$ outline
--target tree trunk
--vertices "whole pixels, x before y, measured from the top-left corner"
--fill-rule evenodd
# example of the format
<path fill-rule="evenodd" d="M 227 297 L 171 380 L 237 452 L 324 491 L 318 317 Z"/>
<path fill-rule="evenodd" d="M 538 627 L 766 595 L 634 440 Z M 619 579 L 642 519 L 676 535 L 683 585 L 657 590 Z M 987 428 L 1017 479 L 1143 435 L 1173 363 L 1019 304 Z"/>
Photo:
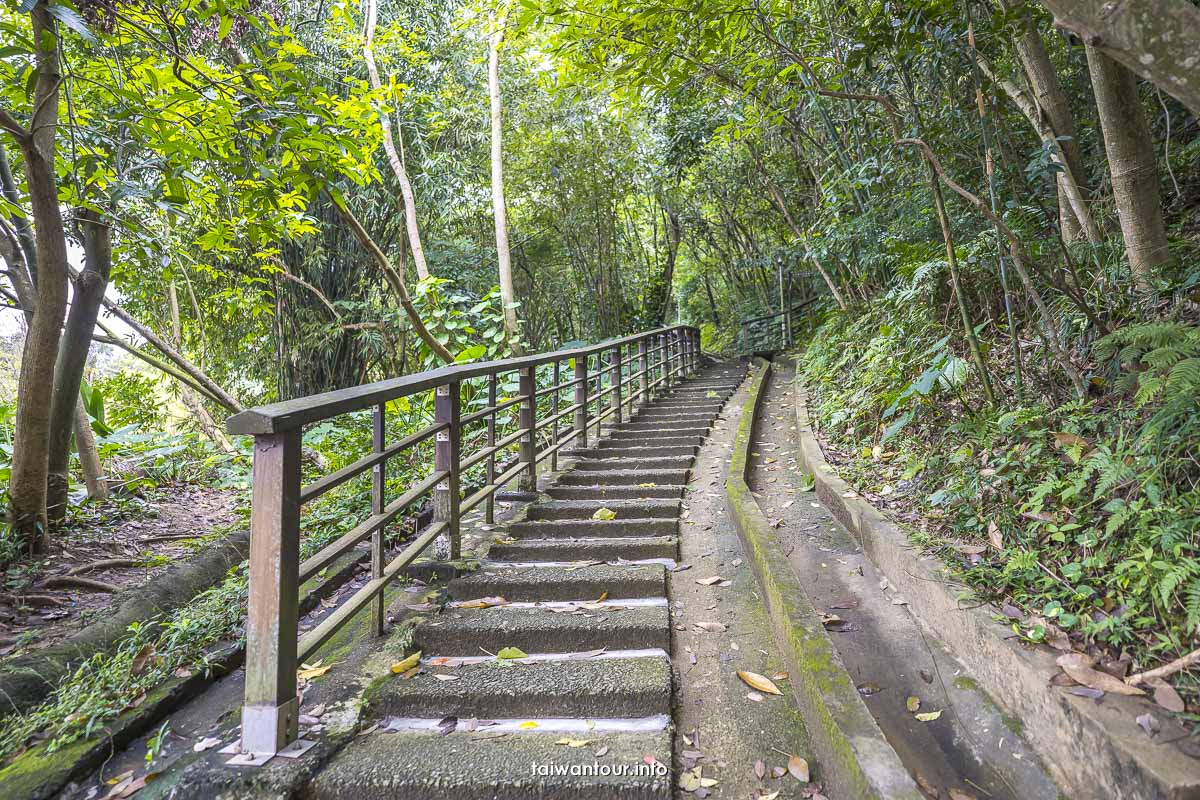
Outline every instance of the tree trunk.
<path fill-rule="evenodd" d="M 48 446 L 54 373 L 67 301 L 67 250 L 64 226 L 58 201 L 55 163 L 59 92 L 61 79 L 57 31 L 45 0 L 39 0 L 31 12 L 37 67 L 33 117 L 28 131 L 7 123 L 3 126 L 19 138 L 25 161 L 25 174 L 34 224 L 37 253 L 36 278 L 37 300 L 24 344 L 18 391 L 11 480 L 9 489 L 13 531 L 16 539 L 36 553 L 46 551 Z"/>
<path fill-rule="evenodd" d="M 104 501 L 109 495 L 108 484 L 92 430 L 90 420 L 82 402 L 77 402 L 75 408 L 74 423 L 73 428 L 82 471 L 89 498 L 98 501 Z"/>
<path fill-rule="evenodd" d="M 401 155 L 397 150 L 392 128 L 390 112 L 385 109 L 380 111 L 380 117 L 384 148 L 390 166 L 400 186 L 404 205 L 406 228 L 419 281 L 430 277 L 421 239 L 416 208 L 415 194 Z M 376 0 L 367 0 L 364 55 L 371 87 L 378 92 L 382 85 L 373 50 L 374 34 L 378 16 Z M 404 142 L 401 137 L 401 151 Z"/>
<path fill-rule="evenodd" d="M 1094 47 L 1087 46 L 1087 56 L 1112 178 L 1113 192 L 1133 279 L 1141 290 L 1149 289 L 1156 269 L 1170 259 L 1163 219 L 1155 151 L 1133 73 Z"/>
<path fill-rule="evenodd" d="M 490 102 L 492 203 L 493 207 L 500 291 L 503 308 L 504 323 L 509 346 L 514 355 L 521 355 L 520 332 L 517 314 L 507 224 L 503 176 L 502 102 L 499 78 L 499 49 L 503 39 L 506 13 L 502 13 L 499 18 L 492 20 L 492 30 L 489 35 L 488 89 Z"/>
<path fill-rule="evenodd" d="M 224 432 L 211 416 L 197 395 L 184 383 L 180 388 L 182 401 L 192 414 L 206 437 L 225 453 L 234 453 L 235 450 Z M 182 346 L 182 330 L 176 284 L 173 278 L 168 284 L 168 298 L 171 317 L 173 344 L 178 347 Z"/>
<path fill-rule="evenodd" d="M 84 240 L 85 268 L 75 276 L 71 306 L 63 335 L 54 375 L 54 393 L 50 410 L 50 433 L 48 443 L 48 479 L 47 512 L 50 523 L 60 523 L 65 517 L 68 499 L 71 441 L 76 425 L 80 386 L 98 316 L 99 308 L 107 286 L 112 260 L 111 237 L 108 222 L 89 210 L 80 210 L 77 214 Z M 94 450 L 94 439 L 88 438 L 77 441 L 82 460 L 98 463 L 98 455 L 93 452 L 85 456 L 82 451 L 90 442 Z"/>
<path fill-rule="evenodd" d="M 1077 34 L 1087 43 L 1174 96 L 1196 115 L 1200 117 L 1200 81 L 1196 78 L 1197 54 L 1200 50 L 1200 9 L 1187 0 L 1142 0 L 1136 3 L 1115 3 L 1108 0 L 1040 0 L 1056 17 L 1056 24 Z"/>

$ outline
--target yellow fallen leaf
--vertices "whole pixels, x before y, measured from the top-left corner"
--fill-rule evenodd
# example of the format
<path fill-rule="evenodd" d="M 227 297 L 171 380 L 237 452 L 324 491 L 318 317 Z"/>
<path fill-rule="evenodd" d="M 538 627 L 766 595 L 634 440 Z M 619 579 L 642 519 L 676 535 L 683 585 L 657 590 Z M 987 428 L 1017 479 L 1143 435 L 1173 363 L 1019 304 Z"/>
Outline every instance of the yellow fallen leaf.
<path fill-rule="evenodd" d="M 399 674 L 404 673 L 418 666 L 421 655 L 421 651 L 417 651 L 404 659 L 392 665 L 390 670 L 394 674 Z"/>
<path fill-rule="evenodd" d="M 748 671 L 738 671 L 736 674 L 744 683 L 761 692 L 776 695 L 782 695 L 782 693 L 772 681 L 764 676 Z"/>
<path fill-rule="evenodd" d="M 616 518 L 616 512 L 607 508 L 600 508 L 594 513 L 592 518 L 596 520 L 612 520 Z"/>
<path fill-rule="evenodd" d="M 324 675 L 332 668 L 333 664 L 322 666 L 319 663 L 315 665 L 302 664 L 300 669 L 297 672 L 297 679 L 301 681 L 309 680 Z"/>
<path fill-rule="evenodd" d="M 652 482 L 648 482 L 644 483 L 637 484 L 641 488 L 653 488 L 657 486 L 657 484 Z"/>
<path fill-rule="evenodd" d="M 538 722 L 532 721 L 526 721 L 521 723 L 518 727 L 522 729 L 533 729 L 538 727 Z"/>
<path fill-rule="evenodd" d="M 919 710 L 921 703 L 920 699 L 915 696 L 909 696 L 906 701 L 906 708 L 910 713 L 914 713 Z"/>
<path fill-rule="evenodd" d="M 914 715 L 917 720 L 924 722 L 929 722 L 937 720 L 941 716 L 942 710 L 932 712 L 918 713 Z"/>
<path fill-rule="evenodd" d="M 564 745 L 568 747 L 575 748 L 586 746 L 590 743 L 590 740 L 565 738 L 561 738 L 554 743 L 557 745 Z"/>

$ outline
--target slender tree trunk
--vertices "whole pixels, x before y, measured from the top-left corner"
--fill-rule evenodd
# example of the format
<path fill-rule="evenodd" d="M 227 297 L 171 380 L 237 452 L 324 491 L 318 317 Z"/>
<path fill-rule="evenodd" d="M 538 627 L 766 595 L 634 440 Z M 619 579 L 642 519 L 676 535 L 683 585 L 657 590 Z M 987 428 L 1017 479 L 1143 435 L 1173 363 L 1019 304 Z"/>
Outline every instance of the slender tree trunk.
<path fill-rule="evenodd" d="M 415 193 L 405 167 L 402 155 L 398 152 L 392 129 L 391 112 L 381 108 L 380 118 L 384 147 L 388 162 L 400 186 L 404 205 L 406 228 L 419 281 L 430 277 L 421 239 L 417 215 Z M 367 0 L 364 56 L 372 89 L 378 91 L 382 86 L 375 58 L 373 46 L 378 13 L 376 0 Z M 401 151 L 404 144 L 401 138 Z"/>
<path fill-rule="evenodd" d="M 76 402 L 73 426 L 77 450 L 89 498 L 101 502 L 109 496 L 109 488 L 92 429 L 90 420 L 82 402 Z"/>
<path fill-rule="evenodd" d="M 37 300 L 24 345 L 19 381 L 11 479 L 9 488 L 13 531 L 17 540 L 27 545 L 34 553 L 46 551 L 48 448 L 54 373 L 67 301 L 67 250 L 64 226 L 58 201 L 56 169 L 56 136 L 61 75 L 57 31 L 46 0 L 39 0 L 31 12 L 37 67 L 33 106 L 35 110 L 28 131 L 6 119 L 3 127 L 19 139 L 25 162 L 25 174 L 34 224 L 37 254 L 36 277 Z"/>
<path fill-rule="evenodd" d="M 101 303 L 108 283 L 112 259 L 111 237 L 108 221 L 100 219 L 94 211 L 80 209 L 77 214 L 85 249 L 85 267 L 73 279 L 74 292 L 56 363 L 48 445 L 48 487 L 47 504 L 48 518 L 51 523 L 61 522 L 65 517 L 68 499 L 71 440 L 77 426 L 76 408 L 79 402 L 80 387 Z M 88 442 L 82 439 L 76 443 L 82 458 L 92 461 L 99 461 L 95 454 L 82 455 L 82 449 Z"/>
<path fill-rule="evenodd" d="M 499 74 L 499 50 L 503 41 L 506 12 L 492 20 L 492 28 L 488 40 L 488 85 L 490 105 L 492 202 L 494 219 L 499 281 L 505 328 L 510 350 L 516 355 L 521 355 L 520 331 L 517 313 L 508 234 L 503 175 L 502 102 Z"/>
<path fill-rule="evenodd" d="M 1051 61 L 1041 34 L 1029 12 L 1025 10 L 1019 24 L 1019 33 L 1015 42 L 1015 49 L 1030 84 L 1038 112 L 1060 145 L 1064 170 L 1057 176 L 1058 196 L 1062 233 L 1067 242 L 1078 239 L 1089 232 L 1089 225 L 1094 229 L 1089 215 L 1081 219 L 1073 207 L 1069 182 L 1073 180 L 1084 202 L 1090 198 L 1082 154 L 1073 113 L 1057 72 Z M 1005 0 L 1002 4 L 1007 10 L 1012 10 L 1013 0 Z"/>
<path fill-rule="evenodd" d="M 180 388 L 182 402 L 190 411 L 206 437 L 225 453 L 234 453 L 235 450 L 224 432 L 204 406 L 199 397 L 185 383 Z M 171 319 L 173 344 L 177 347 L 182 347 L 182 330 L 176 283 L 173 279 L 168 283 L 168 297 Z"/>
<path fill-rule="evenodd" d="M 1170 259 L 1161 205 L 1159 180 L 1155 151 L 1133 73 L 1094 47 L 1087 46 L 1087 56 L 1112 178 L 1113 192 L 1132 274 L 1137 285 L 1143 290 L 1149 289 L 1156 270 Z"/>

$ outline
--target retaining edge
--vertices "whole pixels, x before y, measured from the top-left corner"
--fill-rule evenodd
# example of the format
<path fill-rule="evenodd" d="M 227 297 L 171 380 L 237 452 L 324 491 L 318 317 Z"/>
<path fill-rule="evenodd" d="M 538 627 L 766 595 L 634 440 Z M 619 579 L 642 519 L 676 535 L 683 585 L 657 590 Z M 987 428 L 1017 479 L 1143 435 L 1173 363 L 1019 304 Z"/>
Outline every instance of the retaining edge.
<path fill-rule="evenodd" d="M 1075 696 L 1048 682 L 1059 671 L 1051 648 L 1023 646 L 1009 628 L 992 619 L 1000 611 L 991 606 L 961 607 L 956 590 L 967 587 L 946 573 L 938 557 L 917 553 L 902 529 L 860 496 L 845 497 L 852 489 L 829 464 L 812 429 L 805 388 L 798 375 L 796 382 L 796 430 L 799 466 L 814 475 L 816 495 L 858 541 L 866 555 L 903 597 L 920 624 L 965 664 L 982 689 L 1024 725 L 1023 735 L 1039 756 L 1063 792 L 1077 800 L 1193 800 L 1200 797 L 1200 764 L 1164 742 L 1187 735 L 1183 728 L 1168 718 L 1168 713 L 1146 700 L 1108 695 L 1097 701 Z M 1134 719 L 1149 710 L 1162 723 L 1162 731 L 1150 740 Z"/>
<path fill-rule="evenodd" d="M 822 623 L 785 556 L 777 536 L 752 495 L 746 480 L 759 400 L 770 373 L 770 364 L 756 357 L 748 397 L 743 409 L 725 487 L 731 517 L 760 588 L 776 642 L 788 667 L 795 700 L 809 728 L 826 794 L 837 798 L 922 800 L 923 795 L 878 727 L 849 676 Z"/>

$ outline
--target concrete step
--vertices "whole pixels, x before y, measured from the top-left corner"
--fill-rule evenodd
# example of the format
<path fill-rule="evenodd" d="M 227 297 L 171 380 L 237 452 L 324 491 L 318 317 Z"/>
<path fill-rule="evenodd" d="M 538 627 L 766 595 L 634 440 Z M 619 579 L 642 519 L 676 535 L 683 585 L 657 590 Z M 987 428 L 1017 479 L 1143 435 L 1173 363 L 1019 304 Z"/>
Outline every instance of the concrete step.
<path fill-rule="evenodd" d="M 704 437 L 711 428 L 710 424 L 701 423 L 695 424 L 666 424 L 653 421 L 632 421 L 604 430 L 606 437 L 617 439 L 687 436 L 693 436 Z"/>
<path fill-rule="evenodd" d="M 683 412 L 673 409 L 656 409 L 651 407 L 640 411 L 631 421 L 640 422 L 652 422 L 665 427 L 671 425 L 711 424 L 716 419 L 717 413 L 690 412 Z"/>
<path fill-rule="evenodd" d="M 652 518 L 651 517 L 608 520 L 578 519 L 563 519 L 526 521 L 508 524 L 504 529 L 508 534 L 519 541 L 534 539 L 622 538 L 675 535 L 678 531 L 678 519 L 676 513 L 668 517 Z M 603 507 L 604 503 L 597 503 L 597 508 Z"/>
<path fill-rule="evenodd" d="M 381 718 L 391 716 L 439 719 L 450 716 L 490 719 L 509 718 L 631 718 L 670 713 L 671 669 L 669 658 L 665 655 L 624 658 L 597 658 L 512 664 L 489 661 L 452 667 L 425 665 L 426 672 L 408 679 L 392 678 L 383 683 L 369 701 L 368 715 Z M 439 674 L 458 678 L 447 682 L 434 676 Z"/>
<path fill-rule="evenodd" d="M 598 447 L 584 450 L 575 450 L 570 453 L 577 458 L 621 458 L 636 462 L 649 458 L 673 457 L 681 456 L 693 459 L 700 447 L 696 445 L 682 445 L 658 446 L 653 439 L 644 442 L 637 440 L 617 440 L 613 442 L 600 442 Z"/>
<path fill-rule="evenodd" d="M 628 469 L 634 462 L 639 469 L 666 469 L 685 470 L 690 469 L 693 460 L 693 456 L 672 456 L 670 457 L 642 458 L 635 462 L 620 458 L 581 458 L 575 463 L 574 470 L 579 471 L 619 470 Z"/>
<path fill-rule="evenodd" d="M 633 446 L 639 446 L 645 449 L 654 448 L 667 448 L 671 447 L 688 449 L 688 455 L 694 455 L 704 438 L 699 435 L 675 435 L 647 434 L 636 439 L 632 442 L 627 439 L 602 439 L 598 444 L 599 449 L 623 448 Z"/>
<path fill-rule="evenodd" d="M 510 544 L 493 544 L 489 550 L 489 558 L 498 561 L 529 562 L 534 561 L 592 561 L 641 560 L 661 558 L 676 559 L 678 551 L 678 539 L 674 536 L 608 536 L 584 539 L 558 538 L 520 539 Z"/>
<path fill-rule="evenodd" d="M 643 415 L 648 412 L 660 412 L 665 411 L 695 413 L 709 413 L 714 414 L 718 413 L 724 403 L 718 400 L 694 400 L 690 401 L 680 400 L 657 401 L 641 410 L 639 415 Z"/>
<path fill-rule="evenodd" d="M 677 467 L 652 469 L 645 468 L 640 464 L 635 468 L 630 468 L 627 463 L 626 468 L 596 471 L 572 469 L 564 471 L 558 478 L 556 486 L 637 486 L 644 483 L 652 483 L 658 486 L 681 486 L 686 484 L 690 465 L 686 468 Z"/>
<path fill-rule="evenodd" d="M 514 567 L 492 566 L 486 564 L 476 572 L 456 578 L 448 586 L 448 595 L 455 601 L 499 596 L 513 602 L 542 601 L 565 601 L 599 597 L 607 592 L 609 599 L 622 599 L 666 596 L 666 572 L 664 566 L 657 564 L 635 565 L 616 565 L 602 564 L 567 568 L 559 567 Z"/>
<path fill-rule="evenodd" d="M 315 800 L 526 800 L 537 797 L 558 800 L 670 800 L 674 780 L 671 773 L 657 777 L 633 772 L 648 754 L 669 767 L 672 761 L 671 738 L 667 731 L 648 733 L 605 733 L 601 742 L 599 736 L 577 735 L 585 739 L 596 738 L 596 747 L 572 748 L 554 744 L 561 736 L 551 733 L 536 733 L 487 739 L 485 733 L 453 733 L 444 737 L 437 732 L 392 734 L 380 733 L 358 738 L 338 753 L 311 784 L 305 797 Z M 627 774 L 595 775 L 595 752 L 603 744 L 609 748 L 601 763 L 628 766 Z M 532 766 L 554 767 L 553 774 L 539 775 Z"/>
<path fill-rule="evenodd" d="M 516 647 L 529 654 L 581 652 L 604 648 L 612 650 L 623 649 L 670 648 L 670 624 L 667 606 L 634 606 L 616 610 L 588 611 L 584 613 L 555 613 L 542 608 L 499 606 L 485 609 L 447 610 L 417 628 L 414 635 L 415 646 L 427 656 L 478 656 L 497 652 L 504 647 Z"/>
<path fill-rule="evenodd" d="M 652 498 L 671 499 L 681 498 L 683 494 L 683 487 L 678 485 L 650 486 L 575 486 L 564 485 L 548 487 L 544 492 L 555 499 L 576 500 L 595 500 L 640 499 Z"/>
<path fill-rule="evenodd" d="M 614 520 L 666 519 L 675 519 L 681 510 L 679 500 L 646 499 L 644 500 L 615 500 L 607 503 L 587 500 L 557 500 L 537 502 L 528 507 L 527 520 L 584 520 L 593 521 L 594 515 L 604 508 L 615 513 Z"/>

